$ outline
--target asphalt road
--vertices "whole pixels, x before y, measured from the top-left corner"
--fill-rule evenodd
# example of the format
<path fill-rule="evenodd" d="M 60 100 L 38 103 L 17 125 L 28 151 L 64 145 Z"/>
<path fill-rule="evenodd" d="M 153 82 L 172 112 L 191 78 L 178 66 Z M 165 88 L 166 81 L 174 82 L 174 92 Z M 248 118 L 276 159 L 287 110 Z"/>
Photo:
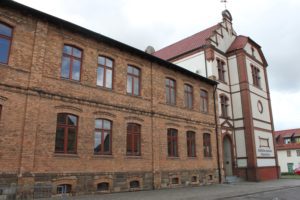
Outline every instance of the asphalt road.
<path fill-rule="evenodd" d="M 70 200 L 140 200 L 224 200 L 286 200 L 300 200 L 300 179 L 281 179 L 279 180 L 270 181 L 262 182 L 241 182 L 234 184 L 219 184 L 206 186 L 194 187 L 189 187 L 168 189 L 133 192 L 127 192 L 106 194 L 102 194 L 75 196 L 64 198 Z M 62 199 L 58 198 L 60 200 Z"/>
<path fill-rule="evenodd" d="M 233 200 L 300 200 L 300 187 L 291 187 L 293 188 L 280 189 L 273 191 L 264 192 L 260 192 L 255 194 L 249 195 L 240 195 L 237 197 L 223 198 L 224 200 L 228 199 Z"/>

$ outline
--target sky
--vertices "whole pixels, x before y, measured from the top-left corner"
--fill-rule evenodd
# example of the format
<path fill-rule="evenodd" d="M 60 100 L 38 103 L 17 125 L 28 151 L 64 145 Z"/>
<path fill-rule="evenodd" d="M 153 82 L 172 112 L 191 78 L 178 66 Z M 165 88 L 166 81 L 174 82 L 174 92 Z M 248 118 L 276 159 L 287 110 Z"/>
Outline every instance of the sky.
<path fill-rule="evenodd" d="M 144 50 L 149 44 L 157 50 L 218 23 L 222 20 L 221 12 L 224 10 L 224 5 L 218 0 L 105 0 L 16 0 L 16 1 L 39 10 L 74 23 L 139 49 Z M 270 89 L 274 124 L 275 130 L 279 130 L 296 128 L 300 128 L 300 50 L 298 46 L 300 42 L 300 0 L 228 0 L 227 9 L 231 12 L 233 19 L 233 26 L 238 35 L 242 35 L 249 36 L 261 46 L 269 65 L 267 69 Z"/>

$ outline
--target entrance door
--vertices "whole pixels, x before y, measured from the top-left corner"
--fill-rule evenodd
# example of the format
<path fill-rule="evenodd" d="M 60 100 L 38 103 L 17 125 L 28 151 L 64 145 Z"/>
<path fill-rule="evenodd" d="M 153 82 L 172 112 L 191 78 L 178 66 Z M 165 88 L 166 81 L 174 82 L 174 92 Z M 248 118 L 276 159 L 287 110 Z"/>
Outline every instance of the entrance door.
<path fill-rule="evenodd" d="M 223 140 L 223 161 L 225 172 L 225 176 L 231 176 L 233 175 L 232 168 L 232 148 L 230 138 L 229 140 L 228 136 L 225 136 Z"/>

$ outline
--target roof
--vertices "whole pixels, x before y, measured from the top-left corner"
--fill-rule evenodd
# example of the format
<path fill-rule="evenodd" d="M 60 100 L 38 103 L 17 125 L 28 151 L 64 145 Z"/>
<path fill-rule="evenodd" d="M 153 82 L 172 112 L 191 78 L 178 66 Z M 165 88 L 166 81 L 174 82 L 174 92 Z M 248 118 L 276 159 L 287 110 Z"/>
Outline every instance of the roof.
<path fill-rule="evenodd" d="M 105 36 L 72 23 L 64 20 L 42 12 L 11 0 L 1 0 L 0 3 L 1 7 L 5 6 L 10 8 L 15 9 L 22 13 L 26 15 L 30 14 L 30 15 L 42 20 L 46 20 L 49 22 L 69 30 L 80 34 L 86 37 L 92 38 L 100 42 L 102 42 L 108 45 L 113 46 L 148 60 L 156 63 L 164 67 L 169 68 L 197 79 L 207 83 L 211 85 L 215 85 L 219 84 L 215 81 L 204 77 L 167 61 L 152 55 L 138 49 Z"/>
<path fill-rule="evenodd" d="M 155 56 L 165 60 L 169 60 L 174 57 L 178 56 L 182 54 L 193 50 L 201 47 L 207 44 L 207 39 L 212 36 L 213 32 L 217 30 L 220 26 L 219 24 L 213 26 L 195 34 L 191 36 L 186 38 L 166 47 L 155 52 L 152 54 Z"/>
<path fill-rule="evenodd" d="M 275 131 L 274 132 L 275 137 L 281 136 L 282 137 L 287 137 L 296 136 L 300 136 L 300 128 L 296 129 L 291 129 L 287 130 Z"/>
<path fill-rule="evenodd" d="M 244 48 L 248 42 L 248 40 L 249 38 L 245 36 L 240 35 L 236 37 L 234 41 L 233 41 L 231 45 L 228 49 L 227 52 L 229 52 L 240 49 Z"/>

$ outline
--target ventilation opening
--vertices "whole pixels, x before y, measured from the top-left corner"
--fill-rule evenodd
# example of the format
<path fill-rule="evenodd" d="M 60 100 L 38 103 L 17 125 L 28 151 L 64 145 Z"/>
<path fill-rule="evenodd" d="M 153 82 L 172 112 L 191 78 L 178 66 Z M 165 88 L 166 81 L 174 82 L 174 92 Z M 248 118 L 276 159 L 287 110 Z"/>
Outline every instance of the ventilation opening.
<path fill-rule="evenodd" d="M 173 183 L 171 184 L 179 184 L 179 178 L 177 177 L 173 178 L 172 178 L 171 182 Z"/>
<path fill-rule="evenodd" d="M 132 181 L 130 183 L 130 188 L 139 188 L 140 186 L 140 182 L 136 180 Z"/>
<path fill-rule="evenodd" d="M 109 189 L 109 183 L 107 182 L 104 182 L 97 184 L 97 190 L 100 191 L 108 191 Z"/>
<path fill-rule="evenodd" d="M 197 176 L 192 176 L 191 181 L 192 182 L 197 182 Z"/>
<path fill-rule="evenodd" d="M 62 194 L 71 193 L 72 185 L 70 184 L 61 184 L 57 186 L 57 194 Z"/>
<path fill-rule="evenodd" d="M 213 175 L 209 175 L 209 180 L 213 180 Z"/>

